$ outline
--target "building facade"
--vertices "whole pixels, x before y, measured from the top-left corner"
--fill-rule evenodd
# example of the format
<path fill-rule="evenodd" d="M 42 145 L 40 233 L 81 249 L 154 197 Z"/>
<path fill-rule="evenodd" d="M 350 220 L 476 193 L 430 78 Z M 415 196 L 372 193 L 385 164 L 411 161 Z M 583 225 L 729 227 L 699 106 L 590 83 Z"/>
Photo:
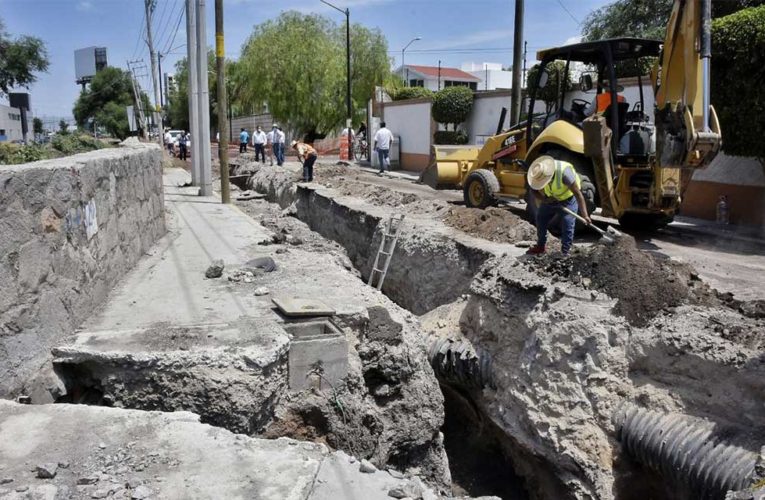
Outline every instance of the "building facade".
<path fill-rule="evenodd" d="M 21 111 L 20 109 L 1 104 L 0 105 L 0 142 L 9 141 L 19 141 L 23 140 Z M 31 116 L 28 116 L 28 127 L 30 138 L 33 130 Z"/>
<path fill-rule="evenodd" d="M 471 74 L 456 68 L 432 66 L 412 65 L 406 65 L 397 69 L 394 73 L 401 77 L 411 87 L 423 87 L 433 91 L 452 86 L 464 86 L 474 90 L 480 90 L 481 79 Z"/>
<path fill-rule="evenodd" d="M 462 64 L 461 70 L 474 76 L 481 80 L 478 86 L 477 90 L 481 91 L 498 90 L 510 90 L 512 86 L 512 71 L 504 69 L 500 63 L 475 63 L 471 62 Z"/>

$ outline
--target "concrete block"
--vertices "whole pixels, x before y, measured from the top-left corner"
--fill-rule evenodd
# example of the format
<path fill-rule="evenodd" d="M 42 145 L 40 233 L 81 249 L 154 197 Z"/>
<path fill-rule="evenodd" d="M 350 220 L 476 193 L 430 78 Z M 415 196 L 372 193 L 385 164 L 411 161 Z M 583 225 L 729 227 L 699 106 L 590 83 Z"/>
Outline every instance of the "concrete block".
<path fill-rule="evenodd" d="M 327 319 L 290 322 L 284 325 L 285 330 L 291 335 L 289 351 L 289 386 L 291 390 L 298 391 L 313 387 L 326 389 L 327 382 L 333 386 L 341 381 L 348 373 L 348 344 L 343 333 Z"/>
<path fill-rule="evenodd" d="M 311 317 L 324 316 L 331 316 L 335 314 L 335 310 L 331 308 L 321 301 L 316 299 L 300 298 L 284 296 L 277 296 L 272 298 L 273 302 L 283 314 L 290 317 L 297 316 Z"/>

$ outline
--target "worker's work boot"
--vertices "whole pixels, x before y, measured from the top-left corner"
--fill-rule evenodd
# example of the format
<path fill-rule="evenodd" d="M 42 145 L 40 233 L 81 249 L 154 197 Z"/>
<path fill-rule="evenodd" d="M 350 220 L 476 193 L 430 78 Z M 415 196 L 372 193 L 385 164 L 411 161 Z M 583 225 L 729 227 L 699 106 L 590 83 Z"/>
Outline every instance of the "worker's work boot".
<path fill-rule="evenodd" d="M 525 253 L 528 255 L 537 255 L 544 254 L 546 249 L 545 250 L 545 246 L 535 245 L 528 249 L 529 250 Z"/>

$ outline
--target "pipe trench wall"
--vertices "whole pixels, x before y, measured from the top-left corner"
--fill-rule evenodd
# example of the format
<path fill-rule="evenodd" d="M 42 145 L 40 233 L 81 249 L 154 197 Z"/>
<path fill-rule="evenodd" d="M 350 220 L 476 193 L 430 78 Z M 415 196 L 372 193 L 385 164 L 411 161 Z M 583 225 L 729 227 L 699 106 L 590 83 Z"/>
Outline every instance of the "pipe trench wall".
<path fill-rule="evenodd" d="M 165 232 L 162 180 L 161 152 L 158 146 L 133 144 L 117 149 L 106 149 L 59 159 L 20 165 L 0 167 L 0 327 L 0 398 L 18 394 L 47 360 L 53 344 L 72 331 L 105 300 L 112 287 Z"/>
<path fill-rule="evenodd" d="M 485 261 L 494 255 L 490 249 L 462 243 L 452 235 L 441 234 L 431 221 L 405 218 L 396 248 L 394 260 L 388 270 L 382 291 L 397 304 L 419 315 L 452 301 L 468 292 L 472 279 Z M 314 231 L 344 247 L 350 259 L 366 281 L 370 273 L 388 218 L 396 209 L 359 204 L 353 201 L 340 199 L 326 189 L 309 186 L 296 186 L 287 174 L 269 169 L 259 169 L 249 182 L 251 188 L 267 195 L 268 200 L 284 207 L 294 204 L 297 210 L 297 216 Z"/>

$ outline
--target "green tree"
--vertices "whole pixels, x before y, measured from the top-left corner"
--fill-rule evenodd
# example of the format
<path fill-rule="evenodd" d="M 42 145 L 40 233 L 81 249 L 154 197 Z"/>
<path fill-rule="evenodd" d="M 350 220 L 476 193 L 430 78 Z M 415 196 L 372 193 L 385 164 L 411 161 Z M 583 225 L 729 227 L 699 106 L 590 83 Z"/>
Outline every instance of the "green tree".
<path fill-rule="evenodd" d="M 538 88 L 538 79 L 541 74 L 539 63 L 529 69 L 527 79 L 529 89 L 536 88 L 535 99 L 543 101 L 546 105 L 546 112 L 549 114 L 555 107 L 565 87 L 566 92 L 572 88 L 572 81 L 569 74 L 565 74 L 565 63 L 562 61 L 554 61 L 546 66 L 546 71 L 548 75 L 547 81 L 543 88 Z"/>
<path fill-rule="evenodd" d="M 765 165 L 765 143 L 762 139 L 762 132 L 765 128 L 765 93 L 761 84 L 765 75 L 762 63 L 762 56 L 765 52 L 765 5 L 747 9 L 713 21 L 713 71 L 717 78 L 712 78 L 711 87 L 712 101 L 720 119 L 723 136 L 723 151 L 733 155 L 757 157 Z"/>
<path fill-rule="evenodd" d="M 33 120 L 33 133 L 36 135 L 43 134 L 44 130 L 43 122 L 39 117 L 35 117 Z"/>
<path fill-rule="evenodd" d="M 610 38 L 627 37 L 635 37 L 657 39 L 664 39 L 673 5 L 673 0 L 617 0 L 591 12 L 583 21 L 581 33 L 585 41 L 592 41 Z M 765 4 L 765 0 L 712 0 L 712 14 L 714 18 L 722 17 L 746 8 L 757 6 Z"/>
<path fill-rule="evenodd" d="M 59 133 L 62 134 L 67 134 L 69 133 L 68 128 L 69 126 L 67 122 L 63 119 L 62 118 L 59 122 Z"/>
<path fill-rule="evenodd" d="M 74 107 L 73 113 L 78 126 L 82 128 L 89 128 L 94 121 L 105 128 L 110 134 L 122 140 L 130 134 L 126 107 L 133 104 L 134 98 L 130 74 L 126 71 L 113 67 L 107 67 L 95 75 L 88 89 L 82 91 Z M 144 109 L 149 110 L 150 108 L 148 97 L 142 93 Z"/>
<path fill-rule="evenodd" d="M 465 121 L 469 115 L 472 109 L 474 97 L 473 92 L 470 88 L 462 86 L 445 87 L 434 94 L 432 104 L 432 115 L 435 121 L 446 125 L 453 124 L 453 130 L 456 131 L 457 125 Z"/>
<path fill-rule="evenodd" d="M 189 91 L 188 80 L 189 72 L 187 59 L 183 58 L 175 64 L 175 86 L 170 90 L 166 107 L 166 114 L 168 125 L 176 129 L 190 130 L 189 109 Z M 214 52 L 211 49 L 208 53 L 208 91 L 210 107 L 210 122 L 212 128 L 217 128 L 217 72 Z M 228 78 L 233 69 L 234 65 L 231 61 L 226 61 Z M 230 100 L 236 97 L 229 96 Z"/>
<path fill-rule="evenodd" d="M 312 137 L 319 136 L 342 125 L 346 116 L 345 96 L 346 82 L 346 69 L 345 34 L 342 28 L 324 16 L 285 12 L 276 19 L 257 25 L 244 46 L 240 63 L 238 80 L 245 83 L 239 87 L 238 99 L 242 105 L 257 108 L 265 103 L 276 120 L 287 123 L 294 132 Z M 373 92 L 374 86 L 382 84 L 389 72 L 389 59 L 387 55 L 387 42 L 379 30 L 370 30 L 358 24 L 351 27 L 352 87 L 353 108 L 360 113 Z"/>
<path fill-rule="evenodd" d="M 11 88 L 19 86 L 27 87 L 36 81 L 36 72 L 43 72 L 47 71 L 49 64 L 47 51 L 42 40 L 38 38 L 29 36 L 22 36 L 12 39 L 6 31 L 3 23 L 0 18 L 0 95 L 8 93 Z"/>

